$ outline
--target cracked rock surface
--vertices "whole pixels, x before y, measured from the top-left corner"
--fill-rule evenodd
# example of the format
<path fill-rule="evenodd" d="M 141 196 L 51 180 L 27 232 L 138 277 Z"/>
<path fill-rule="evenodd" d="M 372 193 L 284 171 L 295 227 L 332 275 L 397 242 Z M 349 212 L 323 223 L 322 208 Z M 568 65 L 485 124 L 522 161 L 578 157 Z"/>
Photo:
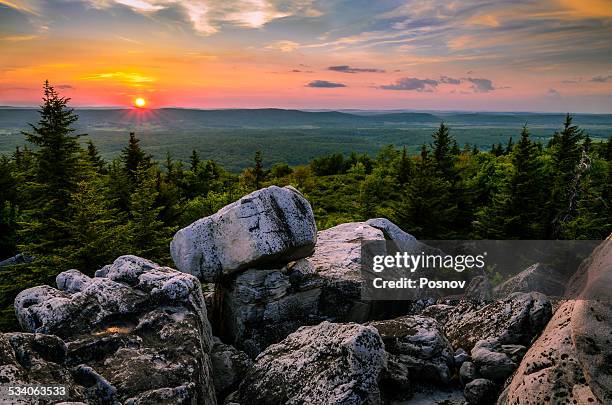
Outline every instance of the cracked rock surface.
<path fill-rule="evenodd" d="M 337 324 L 323 322 L 316 326 L 302 327 L 282 341 L 267 348 L 257 359 L 254 365 L 228 403 L 247 404 L 376 404 L 381 402 L 378 384 L 379 375 L 387 362 L 382 340 L 374 327 L 355 324 Z"/>
<path fill-rule="evenodd" d="M 212 338 L 199 281 L 194 277 L 134 256 L 123 256 L 96 272 L 96 277 L 90 278 L 75 270 L 62 273 L 57 277 L 58 289 L 47 286 L 34 287 L 21 292 L 14 301 L 19 322 L 26 331 L 34 333 L 36 337 L 52 334 L 57 341 L 58 353 L 53 359 L 55 366 L 74 381 L 74 397 L 70 400 L 82 400 L 94 404 L 216 403 L 210 361 Z M 31 378 L 34 374 L 30 369 L 25 374 Z M 26 349 L 27 356 L 37 352 Z M 23 343 L 17 347 L 29 347 Z"/>

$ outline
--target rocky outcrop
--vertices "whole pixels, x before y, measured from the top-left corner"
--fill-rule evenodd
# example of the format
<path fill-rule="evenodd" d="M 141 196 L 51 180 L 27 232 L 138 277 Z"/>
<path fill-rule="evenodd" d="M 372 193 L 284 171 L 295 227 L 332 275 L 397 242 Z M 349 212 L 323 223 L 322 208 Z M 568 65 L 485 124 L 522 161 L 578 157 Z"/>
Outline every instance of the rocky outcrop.
<path fill-rule="evenodd" d="M 307 200 L 295 188 L 271 186 L 254 192 L 227 206 L 211 216 L 203 218 L 180 230 L 175 234 L 170 247 L 173 260 L 179 270 L 194 275 L 204 281 L 214 282 L 239 270 L 281 264 L 307 256 L 313 251 L 316 240 L 316 226 L 312 210 Z"/>
<path fill-rule="evenodd" d="M 199 280 L 194 277 L 134 256 L 122 256 L 113 263 L 96 272 L 96 277 L 90 278 L 73 269 L 57 276 L 58 289 L 47 286 L 34 287 L 20 293 L 15 300 L 16 313 L 21 326 L 29 332 L 52 334 L 65 341 L 65 356 L 61 363 L 81 388 L 85 395 L 74 399 L 86 399 L 88 403 L 109 403 L 120 402 L 128 404 L 171 403 L 215 403 L 210 356 L 212 339 Z"/>
<path fill-rule="evenodd" d="M 246 352 L 253 358 L 269 345 L 278 342 L 301 326 L 317 324 L 324 320 L 339 322 L 365 322 L 374 318 L 373 302 L 361 300 L 361 288 L 364 281 L 361 275 L 361 242 L 365 240 L 385 240 L 385 232 L 364 222 L 344 224 L 319 232 L 314 253 L 310 256 L 277 268 L 256 268 L 240 271 L 216 284 L 213 324 L 218 325 L 217 334 Z M 376 219 L 376 225 L 403 241 L 410 241 L 414 239 L 386 219 Z"/>
<path fill-rule="evenodd" d="M 81 399 L 85 398 L 86 388 L 77 383 L 70 372 L 66 367 L 67 348 L 65 342 L 56 336 L 42 334 L 19 333 L 0 334 L 0 384 L 25 385 L 35 384 L 39 385 L 60 384 L 66 386 L 68 391 L 66 397 Z M 29 403 L 24 399 L 23 402 L 16 401 L 16 403 Z M 57 401 L 64 397 L 56 397 Z"/>
<path fill-rule="evenodd" d="M 211 355 L 213 380 L 218 401 L 222 403 L 224 398 L 230 393 L 237 389 L 239 384 L 242 380 L 249 369 L 252 365 L 252 361 L 245 353 L 238 350 L 232 346 L 222 343 L 218 338 L 214 337 Z"/>
<path fill-rule="evenodd" d="M 300 403 L 317 404 L 380 404 L 380 393 L 378 385 L 379 375 L 385 366 L 386 358 L 383 343 L 375 327 L 355 324 L 336 324 L 324 322 L 316 326 L 302 327 L 282 341 L 269 347 L 259 356 L 237 391 L 227 402 L 241 404 L 296 404 Z"/>
<path fill-rule="evenodd" d="M 566 282 L 560 274 L 550 267 L 540 263 L 536 263 L 518 274 L 499 285 L 494 290 L 495 295 L 499 297 L 504 297 L 517 292 L 539 292 L 548 296 L 554 296 L 559 297 L 563 295 L 566 287 Z"/>
<path fill-rule="evenodd" d="M 612 402 L 612 350 L 610 344 L 612 333 L 612 310 L 610 304 L 612 298 L 609 287 L 612 282 L 612 245 L 609 238 L 585 261 L 573 279 L 581 281 L 582 290 L 575 296 L 576 300 L 567 301 L 561 305 L 538 340 L 532 345 L 523 359 L 515 375 L 499 400 L 499 404 L 527 403 L 570 402 L 582 404 L 606 404 Z M 577 283 L 570 284 L 570 288 L 576 288 Z"/>
<path fill-rule="evenodd" d="M 462 301 L 450 311 L 441 315 L 447 320 L 443 325 L 446 334 L 454 348 L 462 348 L 470 351 L 478 341 L 488 339 L 497 339 L 502 344 L 518 344 L 529 345 L 533 339 L 543 330 L 552 315 L 552 306 L 550 301 L 543 295 L 539 293 L 515 293 L 503 299 L 488 303 L 481 301 Z"/>
<path fill-rule="evenodd" d="M 281 340 L 301 326 L 318 323 L 323 319 L 318 316 L 318 308 L 323 280 L 311 273 L 303 273 L 300 267 L 283 268 L 279 269 L 251 269 L 242 273 L 230 282 L 218 285 L 219 305 L 219 316 L 214 319 L 219 328 L 218 332 L 226 339 L 245 351 L 253 358 L 268 346 Z"/>
<path fill-rule="evenodd" d="M 454 360 L 452 347 L 444 335 L 441 328 L 434 319 L 416 315 L 400 317 L 392 320 L 376 321 L 367 323 L 377 329 L 385 345 L 389 361 L 399 368 L 407 370 L 413 381 L 424 381 L 431 383 L 444 385 L 449 383 L 454 365 Z"/>

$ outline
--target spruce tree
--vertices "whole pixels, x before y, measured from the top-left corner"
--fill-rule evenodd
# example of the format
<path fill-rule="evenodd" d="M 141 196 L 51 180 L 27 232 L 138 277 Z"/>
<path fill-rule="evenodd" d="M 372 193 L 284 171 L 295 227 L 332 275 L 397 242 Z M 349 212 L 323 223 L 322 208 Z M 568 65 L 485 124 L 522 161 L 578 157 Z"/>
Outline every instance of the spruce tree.
<path fill-rule="evenodd" d="M 433 139 L 433 142 L 431 146 L 435 166 L 445 178 L 451 181 L 454 181 L 455 173 L 454 167 L 458 151 L 458 147 L 455 141 L 450 134 L 449 128 L 442 122 L 436 132 L 432 135 Z"/>
<path fill-rule="evenodd" d="M 584 137 L 584 131 L 577 126 L 572 124 L 572 117 L 567 113 L 562 131 L 554 135 L 551 149 L 552 181 L 552 188 L 550 196 L 550 205 L 549 209 L 550 217 L 547 227 L 547 231 L 548 236 L 555 239 L 559 237 L 564 222 L 571 220 L 571 217 L 575 214 L 572 202 L 576 199 L 576 194 L 579 190 L 576 174 L 577 167 L 582 156 L 582 149 L 581 142 Z"/>
<path fill-rule="evenodd" d="M 190 169 L 194 174 L 198 171 L 201 160 L 197 151 L 194 148 L 190 157 Z"/>
<path fill-rule="evenodd" d="M 130 197 L 130 219 L 128 225 L 129 230 L 130 250 L 134 254 L 149 258 L 153 260 L 165 263 L 169 262 L 168 249 L 168 244 L 171 238 L 172 230 L 163 223 L 159 217 L 163 207 L 156 206 L 156 202 L 158 195 L 156 188 L 156 175 L 152 169 L 143 164 L 136 169 L 136 187 Z"/>
<path fill-rule="evenodd" d="M 263 167 L 262 154 L 260 150 L 256 151 L 254 161 L 255 165 L 253 171 L 255 189 L 259 189 L 264 179 L 265 175 Z"/>
<path fill-rule="evenodd" d="M 75 135 L 72 126 L 78 118 L 68 106 L 69 99 L 60 96 L 46 80 L 44 87 L 43 102 L 39 110 L 40 118 L 36 125 L 30 124 L 31 131 L 23 132 L 27 141 L 37 146 L 36 150 L 31 152 L 34 157 L 33 180 L 26 187 L 26 193 L 30 199 L 27 210 L 24 214 L 21 249 L 28 254 L 34 255 L 40 264 L 58 251 L 69 235 L 60 223 L 71 216 L 72 195 L 77 188 L 77 183 L 81 177 L 79 171 L 79 158 L 81 150 L 78 139 L 81 135 Z"/>
<path fill-rule="evenodd" d="M 453 196 L 451 184 L 440 176 L 433 158 L 429 156 L 427 147 L 423 145 L 421 152 L 421 158 L 417 164 L 413 175 L 401 198 L 394 208 L 392 218 L 401 228 L 415 235 L 420 239 L 448 239 L 456 237 L 456 230 L 452 229 L 452 225 L 456 217 L 457 211 L 457 205 Z"/>
<path fill-rule="evenodd" d="M 128 145 L 124 147 L 121 153 L 121 160 L 123 163 L 123 169 L 128 177 L 134 188 L 137 184 L 137 171 L 141 166 L 148 169 L 152 166 L 152 158 L 140 147 L 140 141 L 136 136 L 134 132 L 130 132 L 129 137 Z"/>
<path fill-rule="evenodd" d="M 508 178 L 504 181 L 489 206 L 485 207 L 479 216 L 477 231 L 479 236 L 494 239 L 538 239 L 542 237 L 541 217 L 542 203 L 541 176 L 541 165 L 538 158 L 539 152 L 537 146 L 530 140 L 528 130 L 526 126 L 522 130 L 519 142 L 513 147 L 512 158 L 512 168 Z"/>
<path fill-rule="evenodd" d="M 100 175 L 94 174 L 93 176 L 78 183 L 78 189 L 73 193 L 71 206 L 73 215 L 63 223 L 69 237 L 61 251 L 61 258 L 65 263 L 64 268 L 76 268 L 90 275 L 102 266 L 111 262 L 117 257 L 128 252 L 127 237 L 125 222 L 125 215 L 113 206 L 113 202 L 109 197 L 107 186 Z"/>
<path fill-rule="evenodd" d="M 397 171 L 397 179 L 400 185 L 406 185 L 410 179 L 413 170 L 412 166 L 412 162 L 410 157 L 407 152 L 406 148 L 404 145 L 401 155 L 399 159 Z"/>
<path fill-rule="evenodd" d="M 97 148 L 94 143 L 90 140 L 88 140 L 87 145 L 86 154 L 86 158 L 91 165 L 98 173 L 103 174 L 107 174 L 107 165 L 103 158 L 101 157 L 99 152 Z"/>

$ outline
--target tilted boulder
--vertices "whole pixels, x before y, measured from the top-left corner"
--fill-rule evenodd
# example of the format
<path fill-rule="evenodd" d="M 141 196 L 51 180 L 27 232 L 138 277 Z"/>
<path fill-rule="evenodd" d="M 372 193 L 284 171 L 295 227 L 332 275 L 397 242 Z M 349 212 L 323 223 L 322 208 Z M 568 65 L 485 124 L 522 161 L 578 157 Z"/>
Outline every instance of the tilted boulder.
<path fill-rule="evenodd" d="M 213 215 L 203 218 L 180 230 L 175 235 L 170 246 L 171 255 L 178 270 L 194 275 L 204 281 L 214 282 L 225 276 L 241 270 L 269 265 L 283 264 L 305 257 L 312 253 L 316 240 L 316 225 L 311 207 L 307 200 L 294 188 L 271 186 L 254 192 L 223 208 Z"/>
<path fill-rule="evenodd" d="M 609 340 L 612 335 L 612 296 L 608 287 L 612 284 L 612 241 L 609 237 L 584 262 L 573 279 L 582 281 L 578 284 L 571 284 L 569 288 L 583 287 L 573 300 L 563 303 L 557 311 L 542 334 L 527 352 L 511 382 L 499 400 L 499 404 L 509 404 L 535 402 L 575 402 L 581 404 L 612 404 L 612 347 Z"/>
<path fill-rule="evenodd" d="M 504 297 L 513 293 L 520 292 L 538 292 L 550 296 L 562 296 L 565 290 L 565 280 L 555 270 L 550 267 L 540 263 L 536 263 L 496 287 L 494 290 L 495 295 L 499 297 Z"/>
<path fill-rule="evenodd" d="M 471 350 L 478 341 L 495 338 L 502 344 L 518 344 L 529 345 L 533 338 L 539 335 L 546 325 L 552 315 L 552 306 L 550 300 L 541 293 L 515 293 L 501 300 L 497 300 L 489 303 L 481 301 L 474 301 L 468 300 L 462 301 L 449 312 L 443 314 L 446 321 L 443 325 L 444 330 L 453 347 Z"/>
<path fill-rule="evenodd" d="M 73 269 L 57 276 L 58 286 L 64 291 L 47 286 L 39 286 L 22 291 L 15 300 L 16 313 L 21 326 L 29 332 L 54 334 L 66 342 L 65 365 L 85 392 L 87 403 L 115 403 L 138 404 L 195 402 L 216 404 L 210 357 L 212 336 L 199 281 L 194 277 L 134 256 L 122 256 L 96 273 L 96 277 L 90 278 Z"/>
<path fill-rule="evenodd" d="M 282 341 L 267 348 L 257 359 L 254 365 L 228 403 L 245 404 L 296 404 L 300 403 L 317 404 L 377 404 L 381 402 L 378 384 L 379 376 L 386 364 L 386 357 L 382 340 L 374 327 L 355 324 L 336 324 L 324 322 L 316 326 L 302 327 Z"/>

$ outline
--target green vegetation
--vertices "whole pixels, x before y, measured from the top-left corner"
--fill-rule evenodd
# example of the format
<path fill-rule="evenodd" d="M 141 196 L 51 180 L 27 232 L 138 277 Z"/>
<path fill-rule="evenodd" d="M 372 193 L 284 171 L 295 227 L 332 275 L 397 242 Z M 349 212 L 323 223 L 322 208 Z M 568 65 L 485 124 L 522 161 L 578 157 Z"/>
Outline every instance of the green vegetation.
<path fill-rule="evenodd" d="M 138 254 L 163 264 L 170 264 L 168 243 L 175 231 L 197 219 L 212 214 L 225 205 L 260 187 L 291 184 L 303 192 L 312 204 L 319 229 L 324 229 L 340 223 L 382 216 L 387 217 L 420 239 L 514 238 L 519 239 L 600 239 L 606 237 L 612 226 L 611 192 L 612 186 L 612 138 L 594 142 L 567 116 L 562 130 L 554 134 L 546 146 L 533 140 L 527 127 L 515 135 L 516 142 L 505 141 L 486 151 L 473 145 L 460 148 L 452 130 L 443 122 L 416 155 L 405 147 L 382 146 L 374 158 L 360 150 L 349 154 L 333 153 L 313 158 L 308 164 L 298 165 L 282 162 L 266 165 L 266 149 L 250 153 L 249 166 L 239 174 L 232 173 L 198 151 L 190 151 L 188 165 L 176 160 L 168 152 L 162 164 L 143 150 L 135 133 L 124 136 L 124 146 L 119 156 L 109 162 L 101 158 L 96 142 L 81 144 L 74 130 L 78 117 L 47 83 L 39 120 L 25 135 L 34 147 L 17 148 L 9 155 L 0 155 L 0 259 L 22 252 L 34 260 L 30 263 L 0 268 L 0 329 L 14 329 L 13 299 L 20 290 L 43 283 L 53 284 L 56 274 L 70 268 L 77 268 L 89 275 L 121 254 Z"/>

